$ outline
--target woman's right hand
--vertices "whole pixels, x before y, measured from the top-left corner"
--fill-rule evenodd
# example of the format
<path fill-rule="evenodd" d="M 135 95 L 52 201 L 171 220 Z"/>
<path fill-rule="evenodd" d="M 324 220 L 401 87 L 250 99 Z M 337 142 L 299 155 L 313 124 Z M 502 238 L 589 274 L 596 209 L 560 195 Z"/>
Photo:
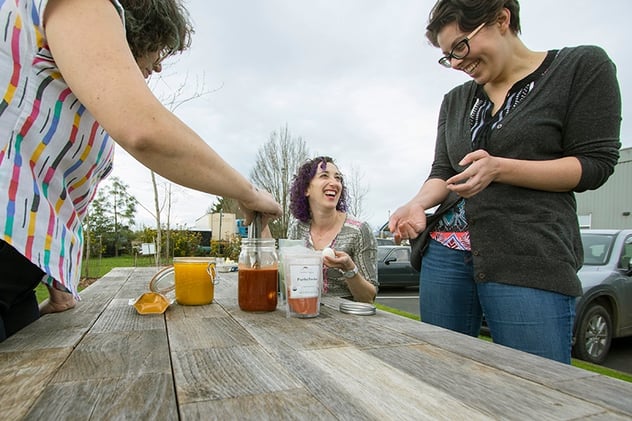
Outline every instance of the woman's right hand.
<path fill-rule="evenodd" d="M 434 178 L 426 181 L 422 186 L 419 192 L 407 203 L 396 210 L 389 219 L 389 229 L 393 234 L 395 242 L 399 244 L 401 240 L 416 238 L 426 227 L 426 210 L 430 209 L 438 204 L 443 202 L 450 192 L 446 187 L 446 182 L 438 178 Z"/>
<path fill-rule="evenodd" d="M 283 209 L 269 192 L 264 191 L 254 188 L 254 193 L 249 201 L 240 201 L 239 203 L 240 209 L 244 212 L 246 225 L 248 225 L 253 221 L 255 212 L 258 212 L 262 214 L 262 226 L 266 226 L 270 221 L 280 217 L 283 213 Z"/>
<path fill-rule="evenodd" d="M 393 234 L 395 243 L 399 244 L 402 240 L 415 238 L 426 228 L 426 217 L 424 209 L 414 202 L 410 202 L 399 208 L 393 213 L 389 219 L 389 229 Z"/>

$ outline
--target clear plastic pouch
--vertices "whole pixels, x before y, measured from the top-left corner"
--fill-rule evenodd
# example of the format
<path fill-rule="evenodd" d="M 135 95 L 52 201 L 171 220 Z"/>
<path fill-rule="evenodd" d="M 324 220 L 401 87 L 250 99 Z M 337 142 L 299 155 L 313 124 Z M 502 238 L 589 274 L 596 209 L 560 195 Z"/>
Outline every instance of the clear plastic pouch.
<path fill-rule="evenodd" d="M 285 293 L 285 304 L 287 317 L 309 318 L 316 317 L 320 314 L 320 302 L 322 290 L 323 272 L 322 253 L 317 251 L 310 250 L 305 247 L 295 246 L 281 249 L 282 283 Z"/>

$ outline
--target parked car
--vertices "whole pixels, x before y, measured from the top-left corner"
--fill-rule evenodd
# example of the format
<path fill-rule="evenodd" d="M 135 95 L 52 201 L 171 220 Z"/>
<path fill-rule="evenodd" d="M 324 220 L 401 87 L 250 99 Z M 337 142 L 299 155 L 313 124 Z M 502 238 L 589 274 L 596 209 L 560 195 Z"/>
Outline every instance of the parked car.
<path fill-rule="evenodd" d="M 382 238 L 376 237 L 376 241 L 378 246 L 385 245 L 395 245 L 395 243 L 393 239 L 391 238 Z"/>
<path fill-rule="evenodd" d="M 574 332 L 573 354 L 577 358 L 598 364 L 603 362 L 608 352 L 613 338 L 632 336 L 632 267 L 630 263 L 632 255 L 632 230 L 592 230 L 586 229 L 581 232 L 584 249 L 584 264 L 578 273 L 583 289 L 583 295 L 577 299 Z"/>
<path fill-rule="evenodd" d="M 378 280 L 381 287 L 400 287 L 419 286 L 419 272 L 412 267 L 410 261 L 410 255 L 411 251 L 410 246 L 400 245 L 378 245 L 377 249 L 378 265 Z"/>

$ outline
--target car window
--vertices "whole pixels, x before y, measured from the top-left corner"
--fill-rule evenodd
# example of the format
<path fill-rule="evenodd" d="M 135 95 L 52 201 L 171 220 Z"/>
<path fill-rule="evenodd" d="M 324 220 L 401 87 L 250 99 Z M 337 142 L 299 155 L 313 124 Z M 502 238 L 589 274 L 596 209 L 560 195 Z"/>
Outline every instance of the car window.
<path fill-rule="evenodd" d="M 378 246 L 377 250 L 378 260 L 383 260 L 386 256 L 390 250 L 389 248 L 385 248 L 381 247 Z"/>
<path fill-rule="evenodd" d="M 602 265 L 606 263 L 609 257 L 612 248 L 612 244 L 614 240 L 614 236 L 609 234 L 594 234 L 582 233 L 582 240 L 584 251 L 584 264 L 589 265 Z"/>
<path fill-rule="evenodd" d="M 632 236 L 628 236 L 625 241 L 619 262 L 619 268 L 628 269 L 632 256 Z"/>
<path fill-rule="evenodd" d="M 399 262 L 405 262 L 410 261 L 410 249 L 407 247 L 397 247 L 393 248 L 389 247 L 382 247 L 378 246 L 378 260 L 382 261 L 388 259 L 395 259 Z"/>
<path fill-rule="evenodd" d="M 410 260 L 409 257 L 409 251 L 406 249 L 398 249 L 395 255 L 397 259 L 397 261 L 401 262 Z"/>

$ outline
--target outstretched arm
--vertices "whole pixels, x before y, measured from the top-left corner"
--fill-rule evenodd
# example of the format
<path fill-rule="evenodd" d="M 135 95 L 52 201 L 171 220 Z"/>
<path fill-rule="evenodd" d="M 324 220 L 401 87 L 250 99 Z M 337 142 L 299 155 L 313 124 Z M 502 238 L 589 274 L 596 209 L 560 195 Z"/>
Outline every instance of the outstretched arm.
<path fill-rule="evenodd" d="M 116 142 L 147 167 L 178 184 L 208 193 L 238 199 L 249 220 L 252 216 L 252 210 L 258 210 L 270 218 L 281 215 L 281 208 L 268 193 L 257 191 L 250 182 L 227 163 L 191 129 L 160 103 L 150 90 L 128 46 L 122 21 L 109 0 L 50 0 L 46 8 L 45 19 L 46 36 L 53 56 L 67 84 L 80 101 L 93 115 Z"/>

